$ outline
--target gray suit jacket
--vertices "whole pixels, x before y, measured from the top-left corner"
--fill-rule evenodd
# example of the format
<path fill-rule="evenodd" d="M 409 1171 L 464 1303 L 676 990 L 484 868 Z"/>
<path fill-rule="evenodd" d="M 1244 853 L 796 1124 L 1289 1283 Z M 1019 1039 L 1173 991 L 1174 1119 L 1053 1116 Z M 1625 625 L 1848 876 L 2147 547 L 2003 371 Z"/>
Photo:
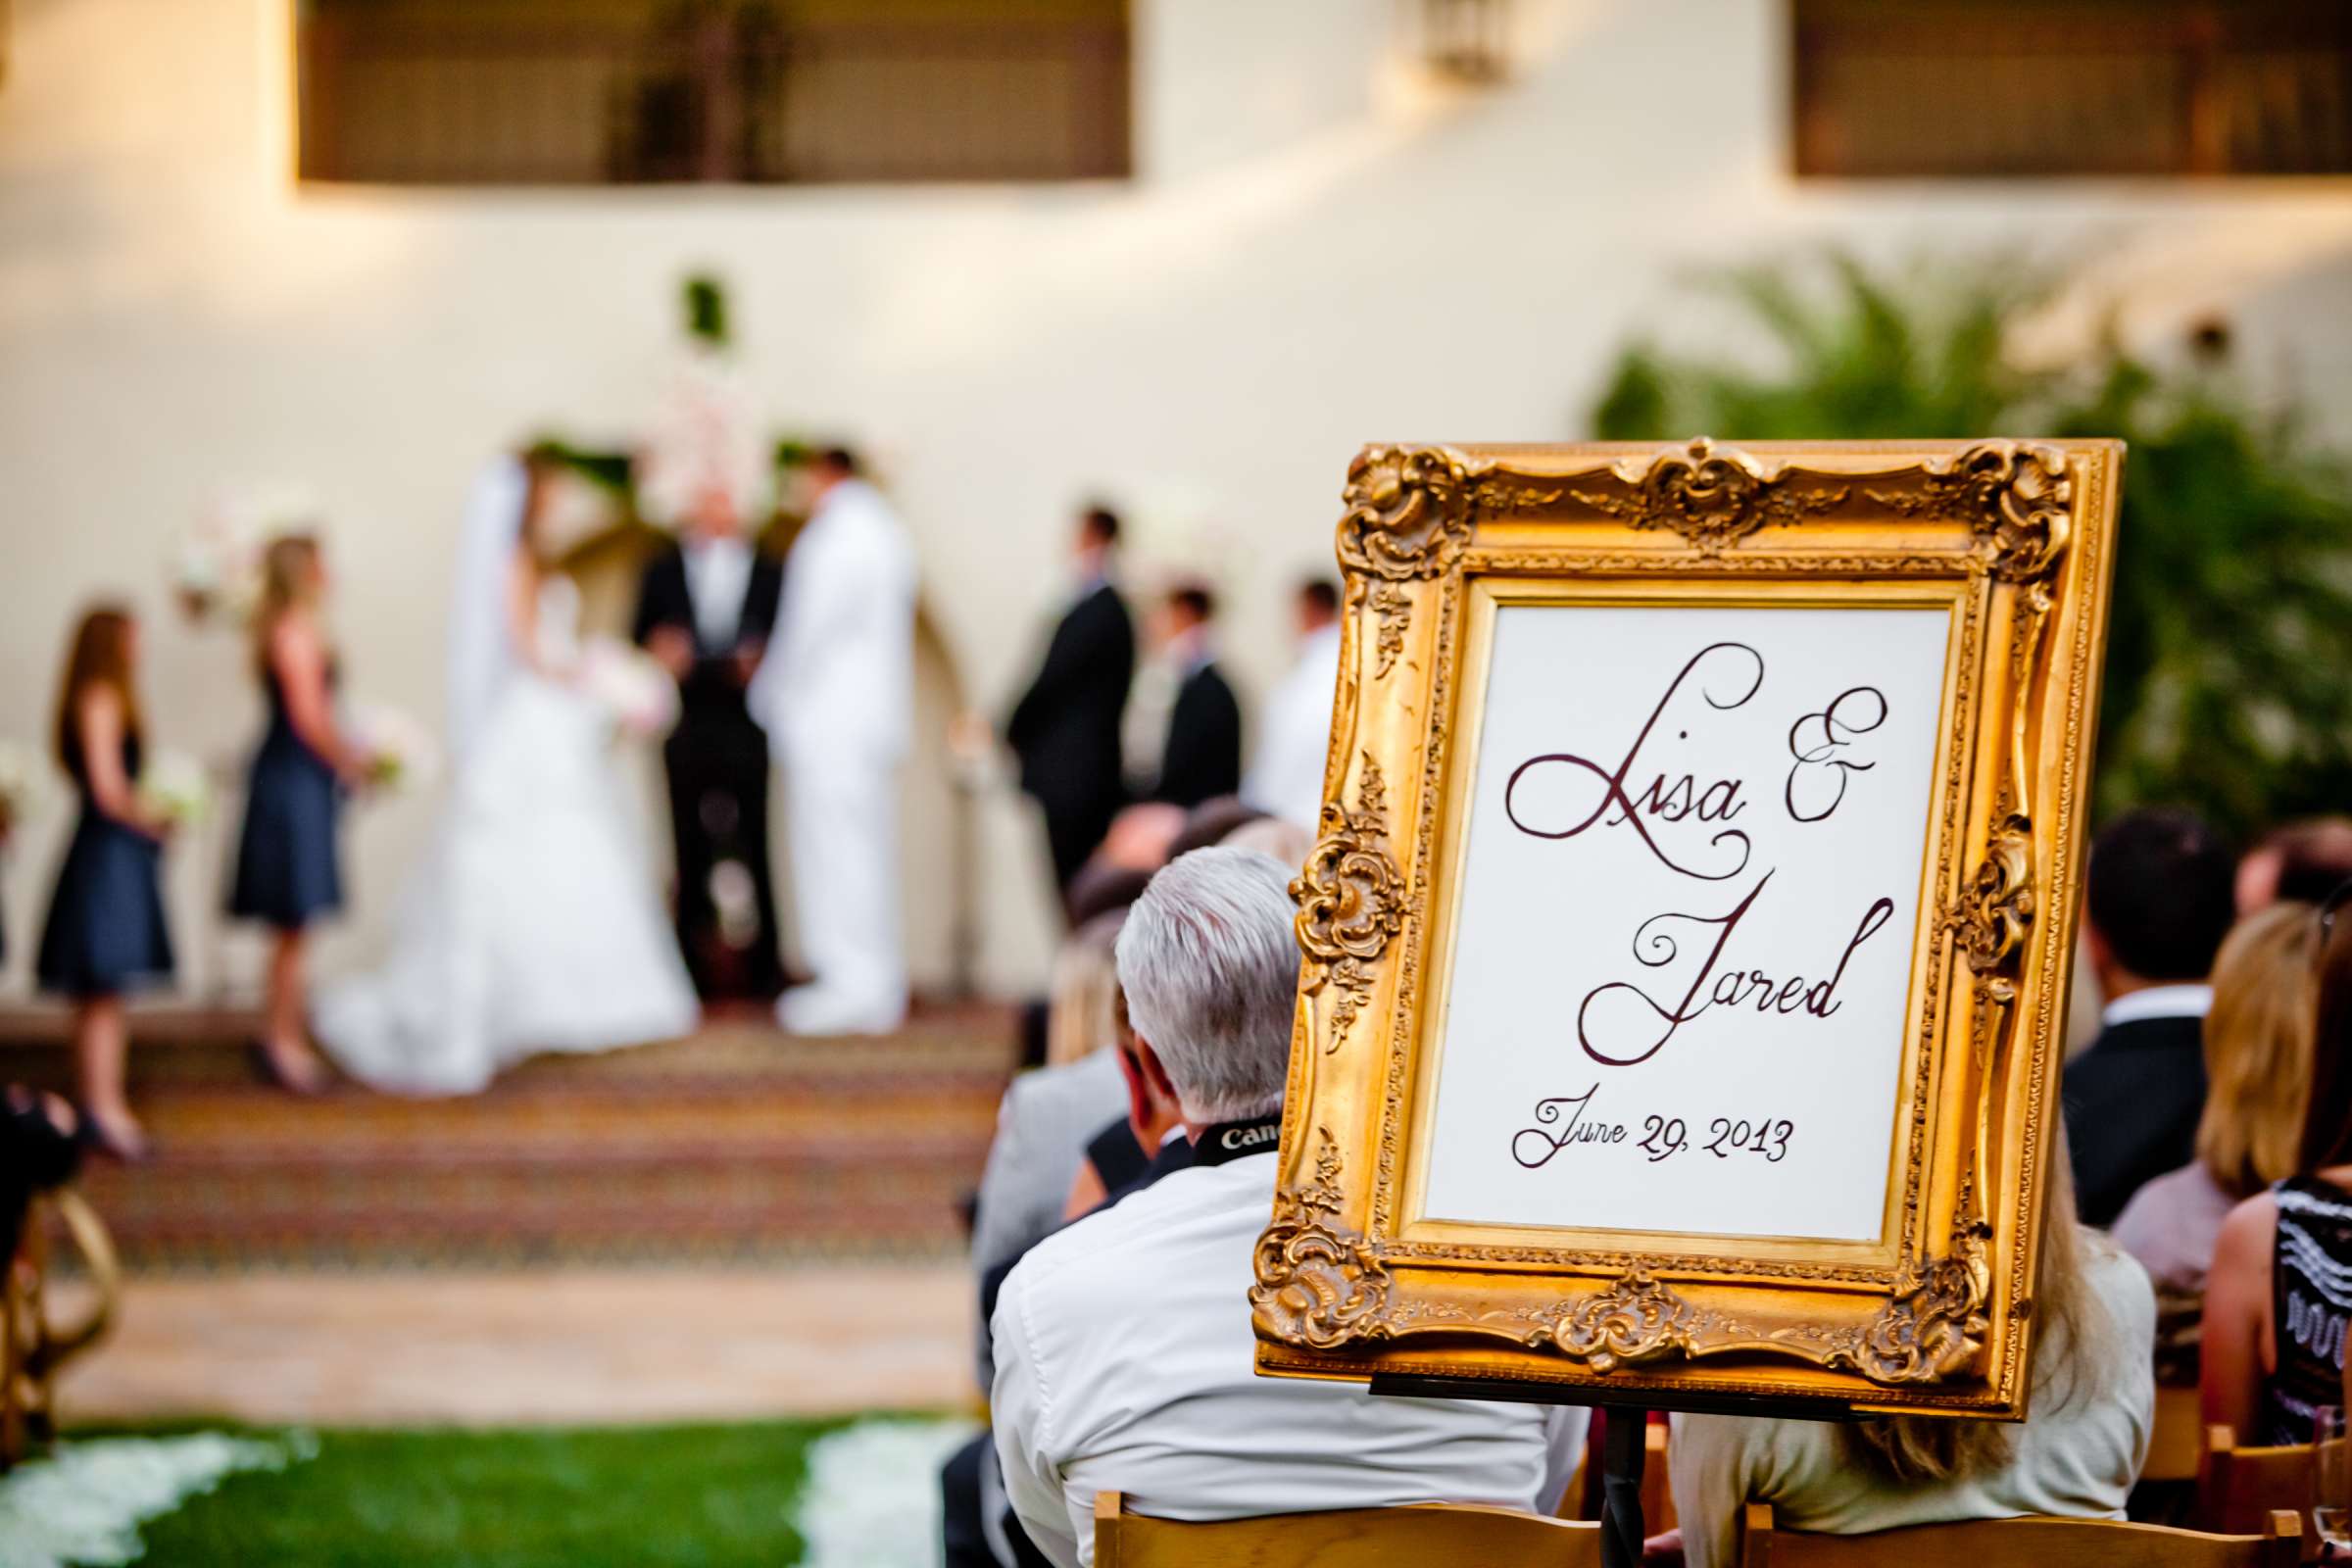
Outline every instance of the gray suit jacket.
<path fill-rule="evenodd" d="M 972 1248 L 975 1278 L 1015 1257 L 1061 1224 L 1063 1207 L 1082 1161 L 1088 1141 L 1127 1110 L 1127 1093 L 1114 1052 L 1105 1047 L 1075 1062 L 1036 1070 L 1015 1079 L 1006 1090 L 979 1190 Z M 983 1389 L 989 1386 L 989 1325 L 978 1326 L 978 1348 Z"/>

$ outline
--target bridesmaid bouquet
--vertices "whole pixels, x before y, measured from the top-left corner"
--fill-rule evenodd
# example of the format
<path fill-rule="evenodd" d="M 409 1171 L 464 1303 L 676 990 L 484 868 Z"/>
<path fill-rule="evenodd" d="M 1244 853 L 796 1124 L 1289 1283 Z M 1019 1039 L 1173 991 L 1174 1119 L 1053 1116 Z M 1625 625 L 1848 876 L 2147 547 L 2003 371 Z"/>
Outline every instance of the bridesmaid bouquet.
<path fill-rule="evenodd" d="M 28 817 L 37 802 L 46 771 L 43 761 L 32 750 L 15 743 L 0 743 L 0 838 L 4 838 Z"/>
<path fill-rule="evenodd" d="M 137 789 L 146 809 L 176 827 L 192 827 L 209 813 L 212 792 L 209 777 L 201 763 L 189 754 L 171 750 L 159 750 L 143 768 Z"/>
<path fill-rule="evenodd" d="M 650 737 L 666 732 L 675 722 L 679 710 L 679 691 L 669 672 L 647 652 L 610 638 L 591 639 L 584 649 L 579 669 L 580 685 L 592 698 L 612 711 L 620 726 L 636 737 Z"/>
<path fill-rule="evenodd" d="M 424 786 L 438 773 L 439 758 L 433 737 L 426 728 L 405 712 L 378 705 L 354 705 L 347 719 L 347 729 L 368 760 L 368 780 L 376 788 L 397 791 Z"/>

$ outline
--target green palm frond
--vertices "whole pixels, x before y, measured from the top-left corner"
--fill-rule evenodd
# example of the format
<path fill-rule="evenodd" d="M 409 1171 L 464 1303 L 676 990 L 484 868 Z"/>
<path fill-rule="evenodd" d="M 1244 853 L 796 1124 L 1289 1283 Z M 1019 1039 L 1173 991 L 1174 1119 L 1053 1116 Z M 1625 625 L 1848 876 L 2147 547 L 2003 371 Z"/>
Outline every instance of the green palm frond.
<path fill-rule="evenodd" d="M 1793 264 L 1737 270 L 1704 281 L 1758 328 L 1769 353 L 1754 364 L 1724 357 L 1683 357 L 1642 340 L 1624 349 L 1590 416 L 1601 438 L 1672 440 L 1702 432 L 1733 440 L 2017 435 L 2118 436 L 2130 443 L 2098 759 L 2098 804 L 2104 811 L 2153 800 L 2190 804 L 2240 834 L 2294 814 L 2352 808 L 2352 470 L 2308 444 L 2293 414 L 2258 408 L 2222 370 L 2160 368 L 2131 354 L 2108 332 L 2089 353 L 2058 366 L 2022 364 L 2013 347 L 2020 328 L 2066 281 L 2058 271 L 1943 263 L 1880 269 L 1839 253 Z"/>

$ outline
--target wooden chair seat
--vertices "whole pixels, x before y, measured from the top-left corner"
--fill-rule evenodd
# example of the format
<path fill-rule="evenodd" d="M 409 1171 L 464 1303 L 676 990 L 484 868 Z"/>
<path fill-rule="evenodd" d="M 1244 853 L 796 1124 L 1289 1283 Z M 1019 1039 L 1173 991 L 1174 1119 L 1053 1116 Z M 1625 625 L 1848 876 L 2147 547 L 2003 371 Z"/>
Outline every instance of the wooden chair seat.
<path fill-rule="evenodd" d="M 2292 1568 L 2301 1556 L 2301 1526 L 2295 1513 L 2273 1513 L 2261 1534 L 2223 1536 L 2128 1522 L 2032 1517 L 1913 1527 L 1862 1535 L 1835 1536 L 1778 1530 L 1769 1504 L 1749 1503 L 1745 1510 L 1740 1561 L 1742 1568 L 2004 1568 L 2011 1564 L 2042 1568 Z"/>
<path fill-rule="evenodd" d="M 1104 1492 L 1095 1498 L 1096 1568 L 1599 1568 L 1600 1533 L 1598 1525 L 1556 1520 L 1495 1507 L 1448 1504 L 1275 1515 L 1210 1523 L 1186 1523 L 1126 1513 L 1121 1493 Z"/>

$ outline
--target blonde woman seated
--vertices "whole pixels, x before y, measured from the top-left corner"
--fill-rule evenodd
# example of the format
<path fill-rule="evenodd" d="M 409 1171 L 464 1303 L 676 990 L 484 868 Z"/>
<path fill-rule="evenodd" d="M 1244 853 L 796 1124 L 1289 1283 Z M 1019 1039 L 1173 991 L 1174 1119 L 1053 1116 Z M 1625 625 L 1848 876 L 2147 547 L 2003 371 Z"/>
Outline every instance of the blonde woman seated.
<path fill-rule="evenodd" d="M 2046 1192 L 2040 1258 L 2042 1324 L 2034 1345 L 2031 1417 L 2020 1425 L 1893 1416 L 1841 1424 L 1729 1416 L 1676 1416 L 1669 1460 L 1682 1558 L 1694 1568 L 1717 1568 L 1737 1561 L 1739 1516 L 1744 1501 L 1770 1502 L 1784 1528 L 1846 1536 L 1919 1524 L 2032 1515 L 2120 1518 L 2149 1444 L 2154 1411 L 2154 1296 L 2141 1266 L 2097 1233 L 2074 1223 L 2075 1199 L 2061 1140 Z M 1653 1542 L 1649 1561 L 1677 1561 L 1673 1534 Z"/>
<path fill-rule="evenodd" d="M 2352 919 L 2342 913 L 2352 895 L 2349 882 L 2328 899 L 2314 922 L 2320 952 L 2307 1110 L 2293 1175 L 2233 1208 L 2222 1227 L 2210 1273 L 2206 1297 L 2200 1403 L 2205 1422 L 2231 1426 L 2242 1445 L 2282 1446 L 2313 1442 L 2320 1410 L 2342 1405 L 2347 1316 L 2352 1316 Z"/>
<path fill-rule="evenodd" d="M 2196 1160 L 2146 1184 L 2125 1208 L 2112 1229 L 2115 1241 L 2143 1264 L 2161 1292 L 2201 1298 L 2223 1223 L 2235 1203 L 2294 1174 L 2309 1090 L 2316 991 L 2317 922 L 2312 905 L 2291 902 L 2272 905 L 2240 920 L 2220 949 L 2212 978 L 2213 1000 L 2202 1033 L 2209 1092 L 2196 1135 Z"/>

